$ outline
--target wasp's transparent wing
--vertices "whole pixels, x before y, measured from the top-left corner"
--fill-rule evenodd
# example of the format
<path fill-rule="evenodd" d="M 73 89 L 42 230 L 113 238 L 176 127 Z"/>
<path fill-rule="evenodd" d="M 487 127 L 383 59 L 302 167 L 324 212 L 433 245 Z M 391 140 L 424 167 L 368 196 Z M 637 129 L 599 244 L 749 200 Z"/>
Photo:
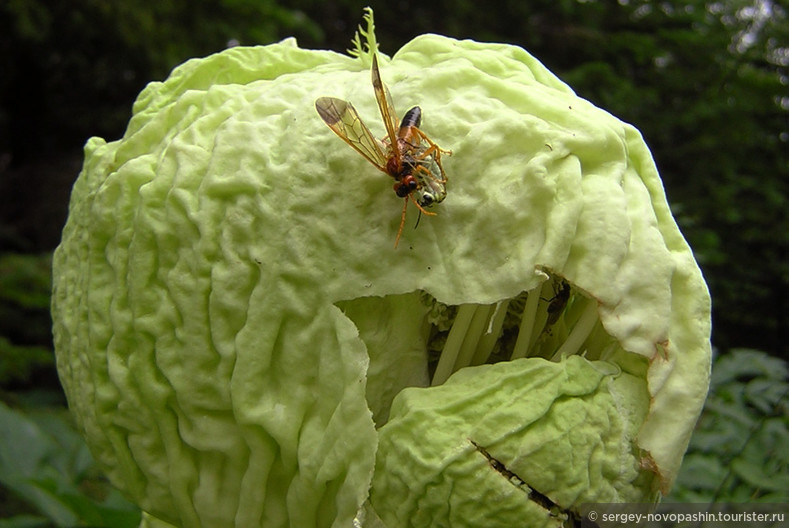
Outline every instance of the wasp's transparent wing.
<path fill-rule="evenodd" d="M 390 144 L 395 156 L 399 155 L 399 147 L 397 141 L 398 122 L 391 95 L 381 79 L 380 72 L 378 67 L 377 54 L 373 56 L 372 73 L 372 81 L 376 98 L 387 132 L 389 138 Z"/>
<path fill-rule="evenodd" d="M 333 97 L 321 97 L 315 101 L 316 111 L 324 121 L 334 132 L 379 169 L 386 172 L 386 158 L 380 145 L 366 126 L 351 103 Z"/>

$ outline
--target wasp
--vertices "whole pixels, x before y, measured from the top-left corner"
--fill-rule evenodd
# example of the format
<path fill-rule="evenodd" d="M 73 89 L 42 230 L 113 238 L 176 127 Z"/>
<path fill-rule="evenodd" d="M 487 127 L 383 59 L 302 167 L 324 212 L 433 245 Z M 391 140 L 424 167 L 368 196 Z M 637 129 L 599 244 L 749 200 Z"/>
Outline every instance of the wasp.
<path fill-rule="evenodd" d="M 390 93 L 382 81 L 378 65 L 377 55 L 373 55 L 372 70 L 372 82 L 376 99 L 387 133 L 381 141 L 374 137 L 350 102 L 331 97 L 319 97 L 315 103 L 317 112 L 330 129 L 376 167 L 393 178 L 395 182 L 393 186 L 396 195 L 404 200 L 400 223 L 395 243 L 396 248 L 402 235 L 409 199 L 420 212 L 430 216 L 436 214 L 425 209 L 445 200 L 447 177 L 441 163 L 441 154 L 451 155 L 451 151 L 442 149 L 420 130 L 422 114 L 420 106 L 415 106 L 406 112 L 399 124 Z"/>

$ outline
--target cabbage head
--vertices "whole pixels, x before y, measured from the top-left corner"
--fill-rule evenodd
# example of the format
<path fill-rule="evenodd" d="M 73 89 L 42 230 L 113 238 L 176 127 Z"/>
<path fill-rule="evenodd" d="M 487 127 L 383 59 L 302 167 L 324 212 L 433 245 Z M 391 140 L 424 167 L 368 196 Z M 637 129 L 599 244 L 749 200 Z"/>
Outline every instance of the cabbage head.
<path fill-rule="evenodd" d="M 351 102 L 376 138 L 385 134 L 370 79 L 375 42 L 371 16 L 352 56 L 300 48 L 291 40 L 267 46 L 234 48 L 178 66 L 164 82 L 149 83 L 137 99 L 126 133 L 118 141 L 90 138 L 54 264 L 53 321 L 59 374 L 78 425 L 110 480 L 145 511 L 144 526 L 211 527 L 466 527 L 561 526 L 581 517 L 585 502 L 654 502 L 671 487 L 708 388 L 710 304 L 703 277 L 671 214 L 655 165 L 638 130 L 582 99 L 522 48 L 428 35 L 415 38 L 390 58 L 379 54 L 381 73 L 399 113 L 419 104 L 424 134 L 453 154 L 441 157 L 448 177 L 446 199 L 420 218 L 411 204 L 399 248 L 393 248 L 403 202 L 391 191 L 394 182 L 333 134 L 315 111 L 315 99 L 327 95 Z"/>

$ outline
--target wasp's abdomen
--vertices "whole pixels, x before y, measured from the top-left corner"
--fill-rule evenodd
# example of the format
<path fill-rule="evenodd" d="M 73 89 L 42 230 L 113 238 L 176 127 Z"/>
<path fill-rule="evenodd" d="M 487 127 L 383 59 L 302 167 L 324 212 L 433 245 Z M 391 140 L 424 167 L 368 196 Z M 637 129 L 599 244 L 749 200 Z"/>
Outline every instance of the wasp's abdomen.
<path fill-rule="evenodd" d="M 401 121 L 400 126 L 401 131 L 406 128 L 415 127 L 419 128 L 421 125 L 421 109 L 419 106 L 415 106 L 406 112 Z"/>

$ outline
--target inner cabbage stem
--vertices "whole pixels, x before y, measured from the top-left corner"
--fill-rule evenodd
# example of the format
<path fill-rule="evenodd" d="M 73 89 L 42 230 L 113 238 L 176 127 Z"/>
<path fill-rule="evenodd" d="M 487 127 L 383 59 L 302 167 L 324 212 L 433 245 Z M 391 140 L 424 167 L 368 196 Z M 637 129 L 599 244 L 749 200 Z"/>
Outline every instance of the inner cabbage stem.
<path fill-rule="evenodd" d="M 598 315 L 596 303 L 592 302 L 588 302 L 581 316 L 573 328 L 570 334 L 561 346 L 551 358 L 552 361 L 558 361 L 571 355 L 579 353 L 582 346 L 591 333 L 598 319 Z"/>
<path fill-rule="evenodd" d="M 562 278 L 552 277 L 533 289 L 523 293 L 517 297 L 489 305 L 471 304 L 460 305 L 443 342 L 432 379 L 432 385 L 440 385 L 459 369 L 488 362 L 504 361 L 530 357 L 540 357 L 558 362 L 571 355 L 584 355 L 590 350 L 596 350 L 601 346 L 611 347 L 611 342 L 600 342 L 599 336 L 607 334 L 597 330 L 599 319 L 597 302 L 578 291 Z"/>
<path fill-rule="evenodd" d="M 472 365 L 484 364 L 489 358 L 495 347 L 507 314 L 507 310 L 509 303 L 509 299 L 495 304 L 492 308 L 492 314 L 490 314 L 488 327 L 480 338 L 474 355 L 472 359 Z"/>
<path fill-rule="evenodd" d="M 539 302 L 539 295 L 536 294 L 539 289 L 539 287 L 532 290 L 528 296 L 523 314 L 521 320 L 520 329 L 513 352 L 512 359 L 517 359 L 526 357 L 529 349 Z"/>
<path fill-rule="evenodd" d="M 478 305 L 472 304 L 466 304 L 459 307 L 457 315 L 448 336 L 433 377 L 433 385 L 437 385 L 442 384 L 456 369 L 456 360 L 458 356 L 466 334 L 466 332 Z"/>

